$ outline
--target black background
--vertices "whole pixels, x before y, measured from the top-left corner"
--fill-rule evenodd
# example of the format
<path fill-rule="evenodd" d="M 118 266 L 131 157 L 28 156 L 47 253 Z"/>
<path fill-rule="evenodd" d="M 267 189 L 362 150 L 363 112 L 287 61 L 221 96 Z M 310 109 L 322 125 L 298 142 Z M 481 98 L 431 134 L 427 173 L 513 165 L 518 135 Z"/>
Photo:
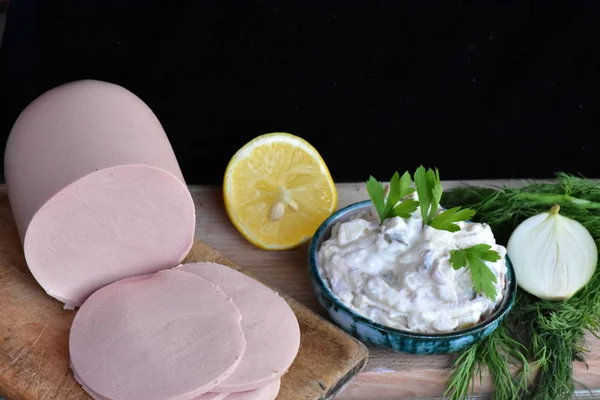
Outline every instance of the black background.
<path fill-rule="evenodd" d="M 295 1 L 199 1 L 177 2 L 75 0 L 71 1 L 12 0 L 0 58 L 0 134 L 4 141 L 19 111 L 38 95 L 56 85 L 87 77 L 121 84 L 142 98 L 157 114 L 171 140 L 188 183 L 220 183 L 227 161 L 242 144 L 263 132 L 286 131 L 304 137 L 320 151 L 337 181 L 365 180 L 370 174 L 385 180 L 396 170 L 413 169 L 420 164 L 439 167 L 443 179 L 506 178 L 546 178 L 561 170 L 597 178 L 598 145 L 594 143 L 600 127 L 600 1 Z"/>

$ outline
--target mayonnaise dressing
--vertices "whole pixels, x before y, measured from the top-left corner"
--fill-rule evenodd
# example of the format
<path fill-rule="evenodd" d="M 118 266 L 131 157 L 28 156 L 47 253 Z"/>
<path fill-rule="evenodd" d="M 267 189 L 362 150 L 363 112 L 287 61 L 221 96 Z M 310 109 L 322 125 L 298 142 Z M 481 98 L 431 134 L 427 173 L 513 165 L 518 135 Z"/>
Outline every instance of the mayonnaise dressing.
<path fill-rule="evenodd" d="M 409 218 L 392 217 L 379 226 L 379 219 L 374 209 L 357 215 L 352 220 L 336 224 L 332 229 L 332 237 L 323 243 L 318 253 L 318 265 L 325 282 L 336 296 L 352 310 L 373 321 L 389 327 L 423 333 L 435 333 L 450 332 L 476 324 L 491 314 L 502 299 L 502 291 L 505 285 L 506 264 L 505 260 L 506 248 L 496 244 L 492 231 L 486 223 L 458 222 L 461 230 L 454 233 L 424 226 L 419 209 Z M 497 296 L 495 302 L 474 291 L 469 268 L 454 269 L 449 262 L 450 250 L 470 247 L 477 244 L 488 244 L 502 256 L 498 262 L 485 262 L 497 277 L 496 288 Z"/>

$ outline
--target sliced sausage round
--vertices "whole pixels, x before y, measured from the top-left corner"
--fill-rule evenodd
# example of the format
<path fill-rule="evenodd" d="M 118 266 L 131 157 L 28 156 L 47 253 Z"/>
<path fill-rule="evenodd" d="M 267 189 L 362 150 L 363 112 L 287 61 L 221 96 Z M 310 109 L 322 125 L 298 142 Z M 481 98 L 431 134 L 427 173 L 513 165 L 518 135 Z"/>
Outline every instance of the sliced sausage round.
<path fill-rule="evenodd" d="M 186 271 L 197 275 L 219 286 L 225 293 L 231 297 L 242 313 L 242 327 L 247 343 L 246 351 L 240 365 L 229 378 L 215 387 L 212 391 L 224 393 L 247 391 L 260 388 L 278 379 L 286 373 L 296 356 L 300 345 L 300 332 L 298 322 L 294 313 L 285 300 L 268 287 L 242 273 L 225 266 L 213 263 L 192 263 L 179 266 L 174 270 Z"/>
<path fill-rule="evenodd" d="M 225 399 L 228 395 L 229 394 L 223 393 L 218 393 L 210 392 L 201 395 L 192 400 L 221 400 Z"/>
<path fill-rule="evenodd" d="M 229 394 L 223 393 L 216 393 L 211 392 L 200 395 L 192 400 L 222 400 L 226 398 Z M 96 393 L 87 387 L 79 378 L 75 372 L 74 376 L 76 380 L 82 387 L 87 394 L 95 400 L 114 400 L 100 395 Z"/>
<path fill-rule="evenodd" d="M 250 391 L 232 393 L 225 397 L 225 400 L 272 400 L 276 399 L 280 389 L 280 381 L 279 379 L 261 388 Z"/>
<path fill-rule="evenodd" d="M 230 297 L 212 283 L 195 275 L 180 271 L 166 270 L 158 273 L 121 280 L 96 291 L 82 306 L 75 317 L 71 330 L 69 343 L 72 369 L 81 382 L 95 394 L 113 400 L 127 399 L 138 400 L 191 400 L 209 391 L 228 377 L 240 363 L 246 346 L 241 324 L 241 314 Z"/>

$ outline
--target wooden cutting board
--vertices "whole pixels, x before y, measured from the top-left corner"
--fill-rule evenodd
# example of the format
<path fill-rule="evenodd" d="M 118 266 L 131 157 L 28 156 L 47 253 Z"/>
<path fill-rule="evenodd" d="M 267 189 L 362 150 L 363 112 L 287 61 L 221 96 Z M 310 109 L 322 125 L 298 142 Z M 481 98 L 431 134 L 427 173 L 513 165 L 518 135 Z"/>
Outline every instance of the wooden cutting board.
<path fill-rule="evenodd" d="M 75 312 L 62 310 L 62 304 L 46 295 L 27 269 L 7 198 L 4 194 L 0 194 L 0 394 L 10 400 L 81 400 L 89 398 L 72 377 L 69 367 L 68 344 L 69 331 Z M 284 296 L 297 316 L 301 331 L 301 346 L 295 362 L 283 378 L 278 400 L 295 400 L 332 399 L 365 366 L 368 356 L 368 350 L 359 342 L 293 299 Z M 185 262 L 212 261 L 228 265 L 235 269 L 245 272 L 205 243 L 197 241 Z"/>

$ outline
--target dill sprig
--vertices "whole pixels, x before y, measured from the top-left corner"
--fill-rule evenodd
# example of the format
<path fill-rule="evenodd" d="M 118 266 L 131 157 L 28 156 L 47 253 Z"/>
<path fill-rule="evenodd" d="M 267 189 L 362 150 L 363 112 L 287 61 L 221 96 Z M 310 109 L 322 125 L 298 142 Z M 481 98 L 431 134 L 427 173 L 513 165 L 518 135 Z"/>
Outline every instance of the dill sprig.
<path fill-rule="evenodd" d="M 475 380 L 477 376 L 482 380 L 485 368 L 490 374 L 495 388 L 494 399 L 516 399 L 527 392 L 527 384 L 530 373 L 530 368 L 525 353 L 525 346 L 511 336 L 505 325 L 500 325 L 490 336 L 483 341 L 471 346 L 461 353 L 455 361 L 452 370 L 444 396 L 449 396 L 449 400 L 461 400 L 467 398 L 474 388 Z"/>
<path fill-rule="evenodd" d="M 491 375 L 495 386 L 494 398 L 499 400 L 520 398 L 533 399 L 570 399 L 574 390 L 573 361 L 584 362 L 587 351 L 585 340 L 587 332 L 600 336 L 600 268 L 597 268 L 590 282 L 570 299 L 562 301 L 541 300 L 522 291 L 518 292 L 513 309 L 502 325 L 485 340 L 467 349 L 455 361 L 447 393 L 452 393 L 451 400 L 464 399 L 469 393 L 474 378 L 485 365 Z M 507 188 L 495 189 L 475 187 L 461 187 L 446 192 L 444 196 L 444 207 L 459 205 L 477 210 L 474 220 L 487 223 L 491 226 L 499 243 L 506 244 L 512 232 L 521 222 L 530 217 L 547 211 L 548 207 L 554 204 L 561 205 L 561 214 L 578 221 L 587 229 L 600 247 L 600 184 L 584 178 L 558 172 L 556 183 L 531 183 L 522 188 Z M 515 380 L 510 371 L 515 368 L 520 369 L 519 378 Z M 532 380 L 529 375 L 536 370 Z M 530 370 L 528 360 L 534 368 Z"/>

